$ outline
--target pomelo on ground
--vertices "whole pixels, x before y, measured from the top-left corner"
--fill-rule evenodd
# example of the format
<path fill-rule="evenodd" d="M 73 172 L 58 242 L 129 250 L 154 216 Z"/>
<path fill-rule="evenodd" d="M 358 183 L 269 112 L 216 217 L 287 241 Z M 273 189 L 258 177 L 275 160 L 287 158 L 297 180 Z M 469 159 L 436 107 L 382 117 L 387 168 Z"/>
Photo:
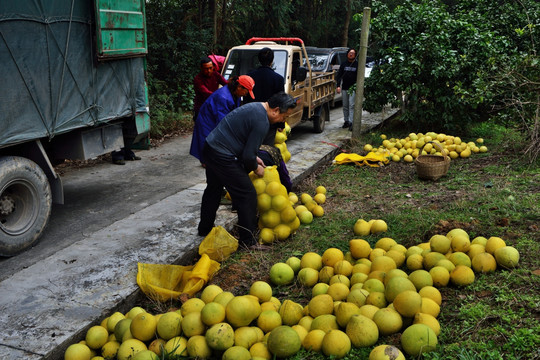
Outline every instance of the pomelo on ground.
<path fill-rule="evenodd" d="M 319 272 L 319 282 L 329 284 L 330 280 L 334 275 L 334 268 L 329 266 L 324 266 Z"/>
<path fill-rule="evenodd" d="M 130 360 L 160 360 L 157 354 L 149 350 L 143 350 L 139 352 Z"/>
<path fill-rule="evenodd" d="M 148 313 L 140 313 L 132 319 L 130 326 L 130 332 L 134 338 L 143 341 L 148 341 L 154 338 L 157 326 L 157 322 L 154 316 Z"/>
<path fill-rule="evenodd" d="M 284 325 L 292 326 L 297 324 L 303 316 L 303 306 L 291 300 L 287 299 L 284 300 L 279 309 L 279 313 L 282 319 L 283 326 Z"/>
<path fill-rule="evenodd" d="M 147 350 L 147 346 L 141 341 L 137 339 L 129 339 L 123 342 L 122 342 L 117 352 L 117 360 L 127 360 L 132 359 L 134 355 L 143 350 Z"/>
<path fill-rule="evenodd" d="M 157 323 L 156 330 L 159 337 L 165 340 L 168 340 L 172 338 L 180 335 L 182 330 L 181 321 L 182 323 L 182 317 L 179 313 L 175 312 L 167 312 L 160 317 Z"/>
<path fill-rule="evenodd" d="M 224 291 L 219 286 L 214 284 L 210 284 L 205 287 L 201 293 L 200 297 L 201 301 L 202 299 L 206 304 L 213 301 L 215 297 L 215 296 Z"/>
<path fill-rule="evenodd" d="M 362 347 L 366 347 L 374 345 L 378 341 L 379 335 L 379 331 L 377 326 L 375 322 L 368 318 L 363 315 L 357 314 L 351 316 L 346 326 L 346 333 L 349 337 L 353 346 L 358 348 Z"/>
<path fill-rule="evenodd" d="M 440 334 L 440 325 L 437 319 L 433 316 L 429 314 L 425 313 L 418 313 L 414 315 L 413 324 L 415 324 L 419 323 L 424 324 L 430 327 L 434 331 L 437 336 Z"/>
<path fill-rule="evenodd" d="M 211 326 L 224 321 L 226 317 L 225 307 L 221 304 L 217 302 L 210 302 L 205 305 L 201 311 L 201 319 L 204 324 L 208 326 Z M 159 332 L 159 322 L 158 324 L 158 334 Z M 161 323 L 161 318 L 160 321 Z"/>
<path fill-rule="evenodd" d="M 494 256 L 487 252 L 483 252 L 476 255 L 472 258 L 472 267 L 474 271 L 481 273 L 486 273 L 495 271 L 497 267 L 497 263 Z"/>
<path fill-rule="evenodd" d="M 370 353 L 368 360 L 406 360 L 403 354 L 396 346 L 390 345 L 382 344 L 384 345 L 379 345 L 374 348 Z"/>
<path fill-rule="evenodd" d="M 290 266 L 293 270 L 296 275 L 301 268 L 301 261 L 298 257 L 294 256 L 292 256 L 287 259 L 286 264 Z"/>
<path fill-rule="evenodd" d="M 315 329 L 308 332 L 308 333 L 302 342 L 302 345 L 306 350 L 310 351 L 321 352 L 322 344 L 322 342 L 326 333 L 326 332 L 320 329 Z"/>
<path fill-rule="evenodd" d="M 432 279 L 432 285 L 436 287 L 440 287 L 439 288 L 447 286 L 448 283 L 450 278 L 450 274 L 449 270 L 442 266 L 436 266 L 431 269 L 430 268 L 429 274 L 431 275 Z"/>
<path fill-rule="evenodd" d="M 250 323 L 258 317 L 261 312 L 261 308 L 259 302 L 249 298 L 249 295 L 242 296 L 237 296 L 232 299 L 227 303 L 226 310 L 226 318 L 229 323 L 236 328 L 249 325 Z M 184 317 L 183 324 L 185 321 Z"/>
<path fill-rule="evenodd" d="M 104 344 L 108 342 L 109 333 L 107 329 L 99 325 L 90 327 L 88 330 L 85 337 L 86 344 L 89 348 L 94 349 L 100 349 Z"/>
<path fill-rule="evenodd" d="M 416 357 L 423 353 L 432 351 L 436 348 L 438 341 L 435 333 L 429 326 L 422 324 L 413 324 L 403 331 L 401 338 L 401 343 L 404 350 L 407 354 Z"/>
<path fill-rule="evenodd" d="M 188 338 L 192 336 L 199 335 L 203 335 L 206 330 L 206 326 L 202 319 L 201 312 L 192 312 L 187 314 L 182 318 L 181 325 L 183 333 Z"/>
<path fill-rule="evenodd" d="M 405 317 L 413 317 L 416 313 L 420 312 L 422 304 L 422 297 L 415 291 L 407 290 L 398 294 L 395 298 L 393 303 L 395 310 Z"/>
<path fill-rule="evenodd" d="M 324 314 L 316 317 L 312 321 L 310 330 L 319 329 L 320 329 L 326 332 L 333 329 L 339 329 L 339 324 L 337 323 L 337 319 L 335 315 L 331 314 Z"/>
<path fill-rule="evenodd" d="M 298 273 L 297 278 L 300 283 L 304 286 L 308 287 L 312 287 L 317 283 L 319 278 L 319 274 L 318 270 L 312 268 L 306 267 L 308 268 L 302 268 Z"/>
<path fill-rule="evenodd" d="M 295 275 L 294 271 L 290 266 L 285 263 L 280 262 L 273 265 L 270 270 L 270 279 L 273 284 L 278 285 L 286 285 L 292 283 L 294 279 L 294 275 Z"/>
<path fill-rule="evenodd" d="M 470 267 L 463 265 L 457 265 L 455 269 L 450 273 L 450 280 L 454 285 L 461 286 L 466 286 L 471 284 L 475 281 L 475 276 L 473 271 Z"/>
<path fill-rule="evenodd" d="M 352 255 L 355 259 L 363 258 L 367 258 L 372 250 L 370 244 L 366 241 L 362 239 L 353 239 L 349 241 L 349 248 Z"/>
<path fill-rule="evenodd" d="M 199 298 L 194 297 L 189 299 L 183 303 L 180 309 L 181 311 L 181 315 L 184 316 L 191 312 L 200 312 L 202 309 L 206 304 L 204 301 Z"/>
<path fill-rule="evenodd" d="M 259 300 L 260 303 L 265 302 L 270 300 L 272 296 L 272 287 L 267 283 L 263 281 L 256 281 L 250 286 L 250 290 L 248 294 L 256 296 Z"/>
<path fill-rule="evenodd" d="M 340 330 L 329 330 L 324 337 L 322 342 L 322 346 L 321 351 L 327 356 L 331 357 L 338 359 L 345 357 L 351 348 L 351 342 L 347 334 Z"/>
<path fill-rule="evenodd" d="M 83 344 L 75 343 L 77 344 L 71 344 L 66 350 L 64 354 L 64 360 L 90 360 L 91 356 L 91 351 L 89 347 L 87 345 Z"/>
<path fill-rule="evenodd" d="M 277 311 L 273 310 L 267 310 L 262 312 L 257 319 L 257 326 L 265 333 L 269 332 L 278 326 L 282 326 L 282 321 L 281 317 Z"/>
<path fill-rule="evenodd" d="M 487 239 L 485 246 L 485 251 L 493 255 L 496 249 L 506 246 L 505 242 L 502 238 L 498 237 L 493 237 L 493 236 Z"/>
<path fill-rule="evenodd" d="M 259 337 L 258 332 L 254 329 L 257 327 L 246 326 L 235 329 L 234 334 L 234 346 L 241 346 L 248 349 L 254 344 L 259 341 Z"/>
<path fill-rule="evenodd" d="M 360 220 L 357 220 L 353 228 L 353 231 L 355 235 L 362 236 L 366 236 L 370 234 L 371 225 L 366 221 L 362 219 L 358 219 Z"/>
<path fill-rule="evenodd" d="M 388 227 L 385 221 L 380 219 L 376 219 L 372 224 L 370 228 L 370 232 L 373 234 L 378 234 L 387 231 Z"/>
<path fill-rule="evenodd" d="M 378 328 L 381 335 L 388 335 L 396 333 L 400 330 L 403 324 L 403 320 L 400 314 L 396 310 L 389 308 L 384 308 L 382 309 L 378 309 L 374 314 L 372 319 L 376 324 Z"/>
<path fill-rule="evenodd" d="M 118 341 L 107 341 L 109 342 L 105 343 L 101 349 L 101 356 L 108 360 L 111 359 L 116 359 L 118 350 L 120 346 L 120 342 Z"/>
<path fill-rule="evenodd" d="M 518 250 L 511 246 L 505 246 L 496 249 L 494 253 L 495 258 L 497 262 L 500 266 L 505 268 L 510 269 L 517 267 L 519 260 L 519 254 Z"/>
<path fill-rule="evenodd" d="M 207 330 L 205 334 L 205 338 L 209 347 L 215 350 L 219 351 L 223 351 L 230 347 L 234 345 L 234 331 L 231 325 L 225 322 L 223 323 L 215 324 Z"/>
<path fill-rule="evenodd" d="M 297 353 L 300 349 L 302 345 L 300 339 L 300 338 L 295 330 L 288 326 L 284 326 L 282 325 L 272 330 L 269 335 L 267 341 L 268 350 L 273 354 L 278 357 L 283 358 L 291 356 Z"/>
<path fill-rule="evenodd" d="M 315 318 L 320 315 L 327 314 L 332 314 L 334 309 L 334 301 L 331 295 L 327 294 L 322 294 L 314 297 L 309 301 L 308 307 L 309 311 L 309 315 Z"/>
<path fill-rule="evenodd" d="M 202 359 L 210 358 L 212 355 L 212 350 L 206 341 L 205 336 L 201 335 L 197 335 L 189 338 L 186 345 L 188 354 L 190 357 Z"/>
<path fill-rule="evenodd" d="M 339 261 L 344 259 L 344 255 L 341 249 L 331 247 L 325 250 L 322 255 L 322 259 L 323 265 L 333 267 L 335 263 Z"/>

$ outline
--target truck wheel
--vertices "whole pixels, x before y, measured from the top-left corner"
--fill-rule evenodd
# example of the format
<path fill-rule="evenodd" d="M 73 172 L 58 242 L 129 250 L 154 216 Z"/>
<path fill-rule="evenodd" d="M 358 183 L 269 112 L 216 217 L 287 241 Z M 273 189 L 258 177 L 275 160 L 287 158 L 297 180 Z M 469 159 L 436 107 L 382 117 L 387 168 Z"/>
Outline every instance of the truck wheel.
<path fill-rule="evenodd" d="M 322 133 L 324 130 L 326 121 L 329 121 L 329 111 L 328 106 L 324 105 L 322 105 L 322 107 L 321 111 L 319 115 L 313 117 L 313 122 L 314 132 L 317 133 Z"/>
<path fill-rule="evenodd" d="M 38 165 L 30 160 L 20 157 L 9 156 L 0 158 L 0 256 L 12 256 L 26 249 L 36 242 L 47 224 L 51 210 L 51 191 L 46 175 Z"/>

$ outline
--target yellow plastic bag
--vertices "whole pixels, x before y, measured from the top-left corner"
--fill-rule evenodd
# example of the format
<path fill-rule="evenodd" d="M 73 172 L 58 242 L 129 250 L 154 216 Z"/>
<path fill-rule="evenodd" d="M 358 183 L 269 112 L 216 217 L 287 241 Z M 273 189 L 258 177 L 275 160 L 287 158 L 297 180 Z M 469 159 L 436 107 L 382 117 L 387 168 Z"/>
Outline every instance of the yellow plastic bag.
<path fill-rule="evenodd" d="M 148 296 L 155 300 L 164 302 L 173 299 L 177 299 L 183 294 L 187 294 L 191 297 L 201 290 L 219 269 L 221 265 L 217 262 L 212 260 L 204 253 L 197 263 L 189 266 L 158 264 L 154 264 L 138 263 L 137 283 L 143 292 Z"/>
<path fill-rule="evenodd" d="M 359 166 L 366 165 L 372 167 L 378 167 L 389 163 L 388 154 L 369 152 L 367 155 L 363 156 L 353 153 L 342 153 L 337 155 L 334 160 L 335 163 L 340 164 L 353 163 Z"/>
<path fill-rule="evenodd" d="M 199 246 L 199 254 L 201 255 L 206 254 L 210 259 L 221 262 L 228 258 L 230 254 L 236 251 L 238 247 L 238 240 L 230 234 L 221 226 L 218 226 L 213 228 L 210 232 L 204 239 Z"/>

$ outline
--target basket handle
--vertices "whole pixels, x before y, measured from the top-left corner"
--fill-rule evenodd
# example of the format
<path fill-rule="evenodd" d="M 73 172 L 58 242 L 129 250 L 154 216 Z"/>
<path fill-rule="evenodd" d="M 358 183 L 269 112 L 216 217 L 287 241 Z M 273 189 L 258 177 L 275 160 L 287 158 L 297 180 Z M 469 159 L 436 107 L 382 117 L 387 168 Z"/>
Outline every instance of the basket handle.
<path fill-rule="evenodd" d="M 437 147 L 444 158 L 445 158 L 449 157 L 443 152 L 444 149 L 440 143 L 432 141 L 429 141 L 424 144 L 420 150 L 419 155 L 421 155 L 424 148 L 427 144 L 433 144 Z M 429 153 L 428 155 L 430 155 Z"/>

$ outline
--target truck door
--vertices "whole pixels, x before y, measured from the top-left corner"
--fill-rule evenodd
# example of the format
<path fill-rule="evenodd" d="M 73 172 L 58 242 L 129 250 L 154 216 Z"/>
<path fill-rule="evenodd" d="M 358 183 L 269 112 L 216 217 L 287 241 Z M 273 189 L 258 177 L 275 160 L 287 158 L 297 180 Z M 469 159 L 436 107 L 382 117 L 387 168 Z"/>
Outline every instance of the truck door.
<path fill-rule="evenodd" d="M 292 127 L 301 122 L 303 114 L 303 110 L 305 98 L 304 94 L 306 81 L 309 81 L 309 78 L 303 81 L 298 82 L 296 79 L 298 69 L 303 62 L 300 50 L 294 50 L 292 53 L 292 59 L 290 73 L 286 74 L 289 78 L 286 82 L 288 85 L 287 93 L 294 97 L 297 101 L 297 106 L 294 112 L 286 120 L 288 124 Z"/>

